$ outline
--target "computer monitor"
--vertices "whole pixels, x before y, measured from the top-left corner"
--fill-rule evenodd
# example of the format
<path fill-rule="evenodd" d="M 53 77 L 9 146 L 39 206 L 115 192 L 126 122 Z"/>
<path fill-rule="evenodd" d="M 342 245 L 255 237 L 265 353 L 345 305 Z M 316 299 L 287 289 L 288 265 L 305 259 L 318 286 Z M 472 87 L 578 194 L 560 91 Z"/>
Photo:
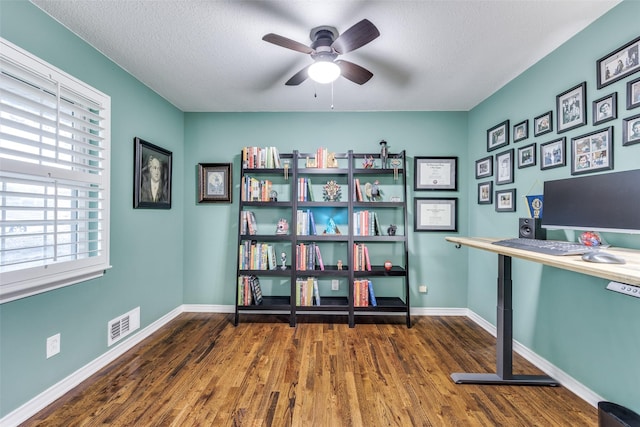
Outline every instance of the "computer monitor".
<path fill-rule="evenodd" d="M 542 220 L 542 227 L 549 229 L 560 229 L 628 233 L 640 234 L 640 169 L 626 171 L 605 173 L 544 182 L 544 192 Z"/>

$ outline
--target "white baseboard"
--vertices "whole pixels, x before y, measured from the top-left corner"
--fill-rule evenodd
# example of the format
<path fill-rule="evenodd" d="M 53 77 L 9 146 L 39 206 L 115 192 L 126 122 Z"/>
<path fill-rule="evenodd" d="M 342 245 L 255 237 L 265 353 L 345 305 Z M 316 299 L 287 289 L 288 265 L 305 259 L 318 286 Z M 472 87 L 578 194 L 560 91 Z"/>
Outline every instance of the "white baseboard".
<path fill-rule="evenodd" d="M 13 411 L 8 414 L 0 420 L 0 425 L 4 427 L 11 427 L 16 426 L 25 421 L 103 368 L 111 363 L 183 312 L 222 313 L 234 313 L 236 308 L 232 305 L 185 304 L 173 310 L 84 366 Z M 604 399 L 514 339 L 513 350 L 578 396 L 596 408 L 598 403 Z M 411 308 L 411 316 L 466 316 L 495 337 L 496 333 L 496 327 L 469 309 L 463 308 Z"/>

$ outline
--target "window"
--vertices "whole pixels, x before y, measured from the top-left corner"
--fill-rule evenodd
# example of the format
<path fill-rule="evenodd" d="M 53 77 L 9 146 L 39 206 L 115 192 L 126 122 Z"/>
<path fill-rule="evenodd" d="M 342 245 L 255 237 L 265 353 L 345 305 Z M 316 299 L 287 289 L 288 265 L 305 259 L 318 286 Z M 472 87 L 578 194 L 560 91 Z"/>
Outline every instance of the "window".
<path fill-rule="evenodd" d="M 0 94 L 0 304 L 5 302 L 101 276 L 109 266 L 110 128 L 110 98 L 3 39 L 0 39 Z"/>

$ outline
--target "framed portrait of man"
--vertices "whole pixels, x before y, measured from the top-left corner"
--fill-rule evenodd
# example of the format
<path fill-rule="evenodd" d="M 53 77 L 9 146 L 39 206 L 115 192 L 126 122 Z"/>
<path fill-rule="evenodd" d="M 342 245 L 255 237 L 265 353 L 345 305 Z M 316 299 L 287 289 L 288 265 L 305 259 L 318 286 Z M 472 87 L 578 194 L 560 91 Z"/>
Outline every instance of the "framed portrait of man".
<path fill-rule="evenodd" d="M 160 209 L 171 209 L 172 158 L 172 152 L 155 145 L 138 137 L 134 137 L 134 197 L 133 208 Z"/>

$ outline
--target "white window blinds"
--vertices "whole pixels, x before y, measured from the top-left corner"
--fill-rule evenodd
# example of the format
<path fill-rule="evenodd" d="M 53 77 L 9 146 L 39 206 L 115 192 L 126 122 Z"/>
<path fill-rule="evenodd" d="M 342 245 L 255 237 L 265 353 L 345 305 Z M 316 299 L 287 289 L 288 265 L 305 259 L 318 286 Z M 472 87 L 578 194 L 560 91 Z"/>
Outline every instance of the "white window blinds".
<path fill-rule="evenodd" d="M 109 267 L 109 163 L 110 98 L 4 40 L 0 39 L 2 49 L 0 59 L 0 208 L 0 303 L 96 277 Z"/>

